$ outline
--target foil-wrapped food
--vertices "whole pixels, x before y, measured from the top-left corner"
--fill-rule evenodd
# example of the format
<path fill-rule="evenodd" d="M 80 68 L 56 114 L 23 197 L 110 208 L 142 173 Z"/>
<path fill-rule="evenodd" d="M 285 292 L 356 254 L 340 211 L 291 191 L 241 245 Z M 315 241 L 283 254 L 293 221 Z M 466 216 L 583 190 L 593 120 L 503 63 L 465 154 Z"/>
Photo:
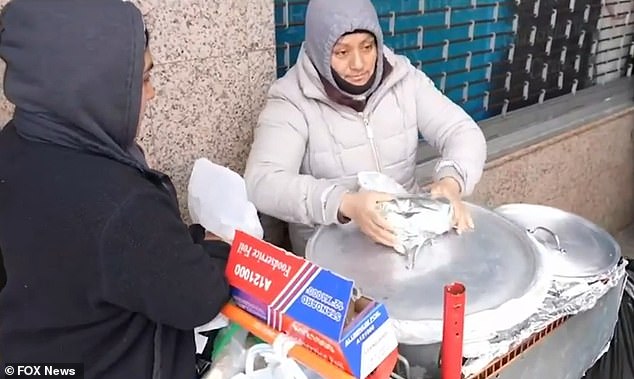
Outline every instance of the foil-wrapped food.
<path fill-rule="evenodd" d="M 410 194 L 401 186 L 392 179 L 380 173 L 374 172 L 363 172 L 358 174 L 358 179 L 361 190 L 385 192 L 394 195 L 394 199 L 379 204 L 379 209 L 395 231 L 397 241 L 394 250 L 406 258 L 406 267 L 410 269 L 415 266 L 417 256 L 425 246 L 433 242 L 434 238 L 447 232 L 452 229 L 453 208 L 447 199 L 433 199 L 428 192 Z"/>

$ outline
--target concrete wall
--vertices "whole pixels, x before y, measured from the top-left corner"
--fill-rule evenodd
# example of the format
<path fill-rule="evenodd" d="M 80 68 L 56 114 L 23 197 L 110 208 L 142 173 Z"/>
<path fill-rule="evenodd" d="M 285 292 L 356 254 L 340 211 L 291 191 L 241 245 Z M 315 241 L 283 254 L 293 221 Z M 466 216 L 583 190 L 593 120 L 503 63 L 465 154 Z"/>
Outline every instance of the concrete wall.
<path fill-rule="evenodd" d="M 150 164 L 172 176 L 179 193 L 182 209 L 186 211 L 186 185 L 193 161 L 200 156 L 242 172 L 252 138 L 252 130 L 259 112 L 264 102 L 266 89 L 275 78 L 273 0 L 135 0 L 144 15 L 151 36 L 150 47 L 154 55 L 155 67 L 152 76 L 157 95 L 148 107 L 140 142 L 145 149 Z M 12 108 L 2 96 L 0 102 L 0 125 L 4 125 L 11 115 Z M 8 1 L 0 0 L 0 7 Z"/>
<path fill-rule="evenodd" d="M 521 202 L 544 204 L 560 208 L 581 215 L 613 232 L 617 231 L 629 224 L 633 217 L 634 199 L 634 144 L 633 140 L 634 118 L 634 107 L 627 110 L 526 148 L 488 163 L 485 173 L 473 196 L 469 200 L 476 203 L 494 207 L 504 203 Z"/>

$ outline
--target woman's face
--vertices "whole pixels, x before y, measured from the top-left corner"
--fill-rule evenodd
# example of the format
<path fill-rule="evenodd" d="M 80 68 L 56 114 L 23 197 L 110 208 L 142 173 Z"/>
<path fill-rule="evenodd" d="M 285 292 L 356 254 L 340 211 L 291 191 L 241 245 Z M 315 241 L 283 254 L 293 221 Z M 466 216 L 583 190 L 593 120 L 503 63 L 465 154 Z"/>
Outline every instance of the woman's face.
<path fill-rule="evenodd" d="M 356 86 L 363 86 L 368 82 L 374 73 L 377 59 L 377 48 L 375 38 L 371 33 L 363 32 L 358 32 L 345 35 L 339 38 L 332 50 L 331 61 L 331 65 L 334 71 L 343 79 L 347 82 Z"/>
<path fill-rule="evenodd" d="M 145 50 L 144 59 L 144 65 L 143 80 L 142 91 L 141 106 L 139 118 L 139 124 L 137 128 L 137 135 L 141 134 L 141 122 L 144 116 L 146 107 L 148 102 L 153 99 L 155 95 L 155 91 L 151 81 L 150 73 L 154 65 L 153 62 L 153 58 L 149 48 Z"/>

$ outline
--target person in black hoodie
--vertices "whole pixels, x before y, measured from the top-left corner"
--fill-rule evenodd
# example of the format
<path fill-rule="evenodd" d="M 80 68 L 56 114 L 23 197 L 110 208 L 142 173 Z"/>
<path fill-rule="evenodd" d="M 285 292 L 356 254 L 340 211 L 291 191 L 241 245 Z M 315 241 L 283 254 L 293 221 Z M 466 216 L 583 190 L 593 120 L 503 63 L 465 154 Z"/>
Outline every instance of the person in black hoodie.
<path fill-rule="evenodd" d="M 202 240 L 196 243 L 181 219 L 175 193 L 167 176 L 149 168 L 135 140 L 145 104 L 154 94 L 148 75 L 152 65 L 142 16 L 138 9 L 125 0 L 13 0 L 2 10 L 0 38 L 0 56 L 6 63 L 4 91 L 16 108 L 12 119 L 0 132 L 0 244 L 7 276 L 6 286 L 0 293 L 0 368 L 11 362 L 49 362 L 84 363 L 85 378 L 188 379 L 195 378 L 195 352 L 193 329 L 213 319 L 230 297 L 224 273 L 229 246 L 223 242 Z"/>

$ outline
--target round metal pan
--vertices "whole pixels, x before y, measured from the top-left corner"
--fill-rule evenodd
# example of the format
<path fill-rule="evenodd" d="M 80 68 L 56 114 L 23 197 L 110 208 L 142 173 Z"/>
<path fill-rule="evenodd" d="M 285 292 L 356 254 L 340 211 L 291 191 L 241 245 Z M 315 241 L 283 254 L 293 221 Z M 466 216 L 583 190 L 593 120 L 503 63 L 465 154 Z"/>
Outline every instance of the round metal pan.
<path fill-rule="evenodd" d="M 536 240 L 546 247 L 550 254 L 544 259 L 552 268 L 553 274 L 560 277 L 580 278 L 595 277 L 605 273 L 617 265 L 621 258 L 621 253 L 619 245 L 609 233 L 595 224 L 580 216 L 552 207 L 533 204 L 518 203 L 504 205 L 496 208 L 495 212 L 512 221 L 533 234 Z"/>
<path fill-rule="evenodd" d="M 406 259 L 392 249 L 372 242 L 353 224 L 320 227 L 306 247 L 306 257 L 317 264 L 354 280 L 361 291 L 386 305 L 391 317 L 402 320 L 441 320 L 443 309 L 443 285 L 456 281 L 462 282 L 467 289 L 466 315 L 495 309 L 512 299 L 520 298 L 534 286 L 543 270 L 543 257 L 525 231 L 512 222 L 489 210 L 467 203 L 472 213 L 476 225 L 475 230 L 459 235 L 452 231 L 435 239 L 433 244 L 422 248 L 418 256 L 416 266 L 412 269 L 406 268 Z"/>

